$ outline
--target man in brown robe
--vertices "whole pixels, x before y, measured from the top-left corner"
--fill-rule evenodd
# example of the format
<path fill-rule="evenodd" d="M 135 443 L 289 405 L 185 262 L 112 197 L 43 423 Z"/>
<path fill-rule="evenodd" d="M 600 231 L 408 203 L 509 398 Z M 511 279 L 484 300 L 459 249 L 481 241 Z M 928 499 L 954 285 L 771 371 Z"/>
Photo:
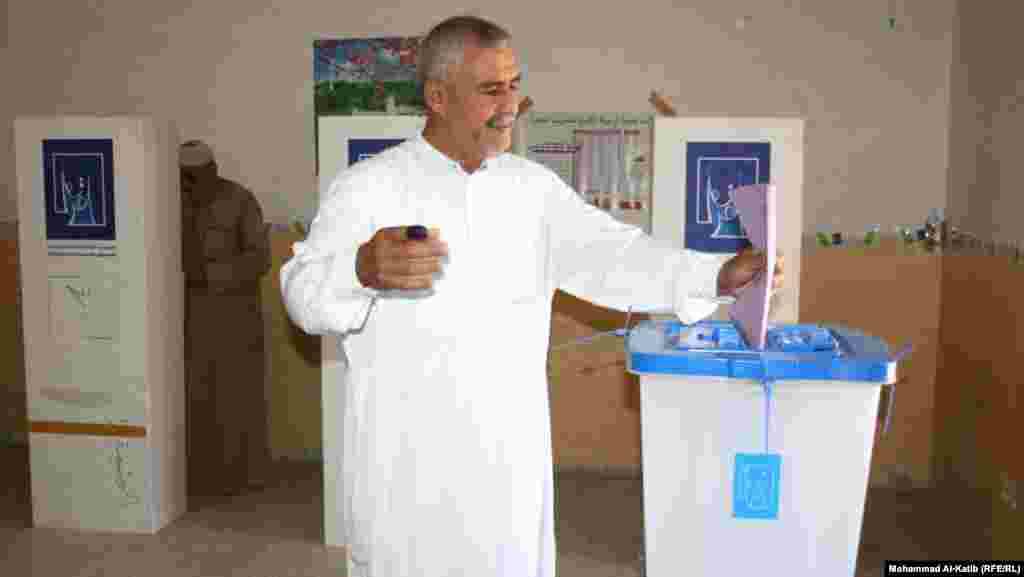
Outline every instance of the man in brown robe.
<path fill-rule="evenodd" d="M 185 346 L 187 405 L 187 432 L 189 493 L 195 495 L 233 495 L 258 486 L 269 458 L 267 412 L 264 390 L 264 337 L 259 280 L 271 268 L 269 242 L 260 206 L 252 193 L 238 183 L 220 177 L 211 147 L 200 141 L 188 141 L 179 148 L 182 191 L 183 264 L 186 278 Z"/>

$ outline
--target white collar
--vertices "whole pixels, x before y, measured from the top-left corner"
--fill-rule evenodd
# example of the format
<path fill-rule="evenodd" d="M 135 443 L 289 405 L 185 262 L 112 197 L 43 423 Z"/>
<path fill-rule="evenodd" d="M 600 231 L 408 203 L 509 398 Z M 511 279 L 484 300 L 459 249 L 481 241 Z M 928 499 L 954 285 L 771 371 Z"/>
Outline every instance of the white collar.
<path fill-rule="evenodd" d="M 414 139 L 427 156 L 439 162 L 443 163 L 448 167 L 458 171 L 464 174 L 468 174 L 458 161 L 451 158 L 436 148 L 426 139 L 421 131 Z M 489 169 L 495 166 L 497 161 L 505 152 L 494 157 L 484 159 L 477 171 Z"/>

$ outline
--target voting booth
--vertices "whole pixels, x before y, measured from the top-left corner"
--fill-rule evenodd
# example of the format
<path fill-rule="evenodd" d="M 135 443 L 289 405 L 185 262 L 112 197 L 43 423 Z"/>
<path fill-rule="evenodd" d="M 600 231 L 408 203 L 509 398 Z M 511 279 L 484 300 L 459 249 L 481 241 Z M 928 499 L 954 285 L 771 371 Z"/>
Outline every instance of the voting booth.
<path fill-rule="evenodd" d="M 422 132 L 426 119 L 420 116 L 328 116 L 318 118 L 319 193 L 321 202 L 332 181 L 342 169 L 416 136 Z M 345 546 L 341 480 L 344 431 L 343 415 L 346 404 L 345 363 L 341 338 L 334 334 L 321 339 L 322 365 L 322 437 L 324 481 L 324 541 L 327 546 Z"/>
<path fill-rule="evenodd" d="M 181 213 L 176 133 L 170 123 L 142 117 L 26 117 L 15 119 L 15 139 L 32 500 L 34 525 L 105 531 L 156 532 L 186 511 L 183 334 L 183 285 L 181 249 Z"/>

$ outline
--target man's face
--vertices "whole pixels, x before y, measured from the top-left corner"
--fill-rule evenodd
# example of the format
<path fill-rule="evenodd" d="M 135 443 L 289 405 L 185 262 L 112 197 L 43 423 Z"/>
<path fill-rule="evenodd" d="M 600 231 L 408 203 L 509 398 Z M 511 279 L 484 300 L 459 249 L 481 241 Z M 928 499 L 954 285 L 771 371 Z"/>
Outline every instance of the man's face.
<path fill-rule="evenodd" d="M 451 71 L 444 88 L 445 95 L 440 110 L 443 119 L 463 151 L 482 159 L 500 154 L 510 147 L 512 128 L 515 121 L 519 97 L 520 71 L 513 52 L 510 48 L 483 48 L 470 44 L 466 46 L 462 66 Z"/>
<path fill-rule="evenodd" d="M 201 192 L 208 189 L 213 186 L 217 179 L 217 168 L 215 163 L 211 162 L 205 165 L 196 167 L 180 167 L 180 174 L 182 191 L 188 193 Z"/>

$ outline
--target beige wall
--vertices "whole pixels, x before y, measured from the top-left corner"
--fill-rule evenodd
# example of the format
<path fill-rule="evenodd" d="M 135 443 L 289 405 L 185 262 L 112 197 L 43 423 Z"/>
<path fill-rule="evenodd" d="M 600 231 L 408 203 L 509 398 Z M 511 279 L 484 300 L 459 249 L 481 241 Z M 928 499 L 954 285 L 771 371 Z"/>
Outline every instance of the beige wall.
<path fill-rule="evenodd" d="M 1024 332 L 1024 308 L 1019 297 L 1024 287 L 1023 269 L 1003 257 L 955 256 L 944 260 L 941 336 L 943 355 L 939 360 L 935 400 L 935 443 L 937 481 L 981 488 L 991 492 L 992 557 L 996 559 L 1019 553 L 1024 529 L 1024 510 L 1019 505 L 1024 485 L 1024 454 L 1019 450 L 1022 424 L 1020 346 Z M 1018 175 L 1024 144 L 1024 71 L 1019 55 L 1024 48 L 1017 26 L 1024 16 L 1024 2 L 984 2 L 958 0 L 951 88 L 951 144 L 949 209 L 954 221 L 984 240 L 1024 242 L 1021 224 L 1024 202 Z M 977 333 L 984 326 L 985 339 L 963 337 Z M 1011 506 L 1012 494 L 1018 505 Z"/>
<path fill-rule="evenodd" d="M 1006 241 L 1024 241 L 1021 224 L 1024 206 L 1019 169 L 1024 143 L 1024 71 L 1019 55 L 1024 51 L 1024 42 L 1017 28 L 1024 15 L 1024 2 L 973 2 L 960 0 L 957 5 L 957 36 L 951 88 L 951 110 L 950 215 L 967 230 L 987 240 Z"/>
<path fill-rule="evenodd" d="M 977 37 L 977 23 L 972 6 L 978 3 L 957 1 L 950 80 L 950 159 L 949 164 L 948 217 L 952 223 L 969 231 L 978 231 L 983 229 L 977 225 L 987 219 L 976 213 L 977 203 L 971 203 L 967 190 L 977 184 L 988 188 L 977 180 L 984 172 L 979 172 L 979 163 L 984 164 L 981 147 L 987 122 L 983 119 L 982 100 L 980 93 L 980 71 L 968 67 L 967 63 L 979 59 L 975 56 L 985 45 L 970 39 Z"/>
<path fill-rule="evenodd" d="M 207 138 L 217 148 L 223 172 L 253 188 L 270 219 L 283 223 L 315 199 L 311 98 L 311 42 L 319 36 L 419 35 L 437 19 L 470 7 L 507 25 L 518 38 L 528 74 L 525 86 L 541 111 L 652 111 L 646 100 L 651 88 L 662 91 L 684 115 L 802 115 L 807 117 L 805 231 L 827 224 L 855 232 L 872 223 L 887 225 L 920 221 L 932 206 L 945 206 L 950 58 L 954 0 L 864 0 L 857 2 L 809 0 L 696 0 L 686 3 L 657 0 L 596 11 L 592 2 L 473 3 L 445 0 L 425 4 L 384 0 L 369 3 L 260 1 L 203 3 L 141 1 L 67 2 L 52 0 L 11 0 L 6 3 L 5 87 L 0 96 L 0 123 L 9 129 L 14 114 L 157 112 L 177 119 L 183 137 Z M 9 134 L 0 143 L 0 220 L 13 218 L 15 210 Z M 888 30 L 888 16 L 896 17 L 896 30 Z M 735 23 L 749 15 L 742 31 Z"/>

